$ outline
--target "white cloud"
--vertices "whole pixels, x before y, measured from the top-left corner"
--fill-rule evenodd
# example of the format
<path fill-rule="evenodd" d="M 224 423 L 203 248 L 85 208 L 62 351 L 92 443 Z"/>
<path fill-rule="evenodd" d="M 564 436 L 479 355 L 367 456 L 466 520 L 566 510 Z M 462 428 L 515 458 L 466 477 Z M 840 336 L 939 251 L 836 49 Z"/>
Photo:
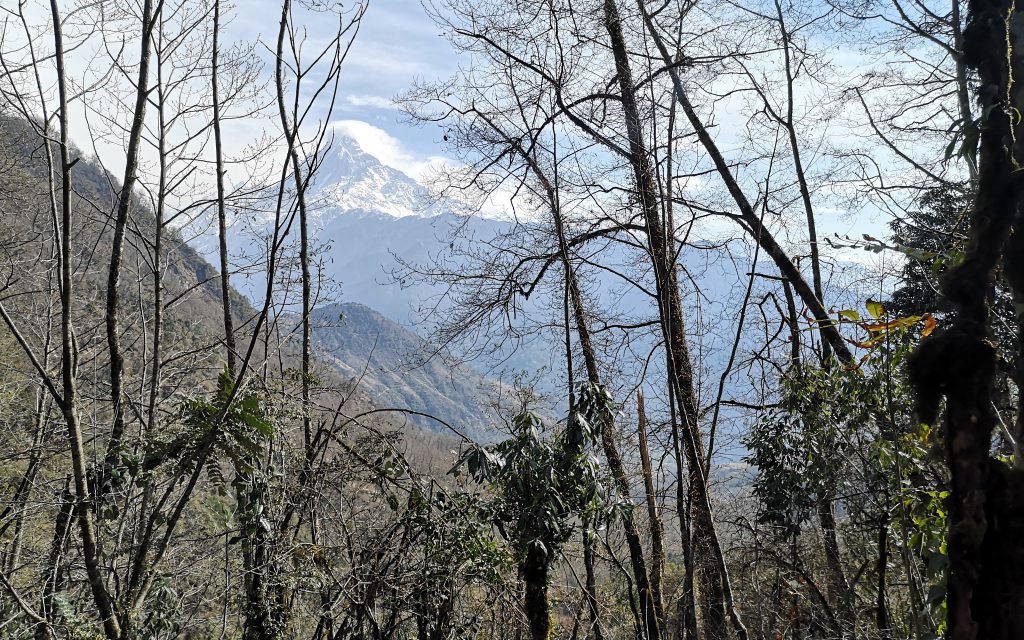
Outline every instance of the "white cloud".
<path fill-rule="evenodd" d="M 358 120 L 340 120 L 331 124 L 335 134 L 351 138 L 367 153 L 375 157 L 382 163 L 405 173 L 420 182 L 433 171 L 442 167 L 453 166 L 448 158 L 438 155 L 419 156 L 407 149 L 401 141 L 384 130 L 367 122 Z"/>
<path fill-rule="evenodd" d="M 485 198 L 479 205 L 479 213 L 486 218 L 508 220 L 517 215 L 525 215 L 530 216 L 531 212 L 527 211 L 517 200 L 516 190 L 510 184 L 502 184 Z"/>
<path fill-rule="evenodd" d="M 359 108 L 367 107 L 386 110 L 394 110 L 398 107 L 392 99 L 384 96 L 363 94 L 349 94 L 344 97 L 345 103 L 351 106 Z"/>

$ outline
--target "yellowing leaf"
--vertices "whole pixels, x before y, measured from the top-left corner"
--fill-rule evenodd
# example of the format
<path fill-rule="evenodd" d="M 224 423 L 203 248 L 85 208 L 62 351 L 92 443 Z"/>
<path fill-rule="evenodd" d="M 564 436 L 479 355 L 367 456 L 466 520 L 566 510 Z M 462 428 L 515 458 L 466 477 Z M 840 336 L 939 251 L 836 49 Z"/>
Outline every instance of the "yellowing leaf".
<path fill-rule="evenodd" d="M 884 308 L 882 303 L 869 299 L 866 303 L 866 308 L 869 313 L 873 318 L 878 319 L 884 314 Z"/>
<path fill-rule="evenodd" d="M 937 322 L 931 314 L 926 314 L 924 318 L 924 326 L 921 332 L 921 337 L 927 337 L 931 335 L 937 326 Z"/>
<path fill-rule="evenodd" d="M 870 323 L 861 323 L 860 326 L 871 333 L 884 332 L 896 329 L 909 327 L 917 323 L 921 318 L 921 316 L 907 316 L 886 322 Z"/>

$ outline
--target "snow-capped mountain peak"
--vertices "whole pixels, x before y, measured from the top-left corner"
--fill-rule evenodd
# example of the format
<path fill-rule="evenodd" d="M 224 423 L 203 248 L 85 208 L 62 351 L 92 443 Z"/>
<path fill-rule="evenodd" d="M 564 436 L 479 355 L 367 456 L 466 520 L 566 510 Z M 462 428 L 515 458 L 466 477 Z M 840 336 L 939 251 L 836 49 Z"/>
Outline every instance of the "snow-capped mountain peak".
<path fill-rule="evenodd" d="M 350 213 L 367 213 L 384 214 L 398 218 L 410 216 L 429 217 L 452 211 L 452 204 L 438 203 L 431 199 L 428 189 L 403 172 L 388 166 L 361 148 L 357 141 L 349 136 L 340 133 L 335 138 L 315 176 L 312 193 L 319 219 L 332 218 L 336 215 Z"/>

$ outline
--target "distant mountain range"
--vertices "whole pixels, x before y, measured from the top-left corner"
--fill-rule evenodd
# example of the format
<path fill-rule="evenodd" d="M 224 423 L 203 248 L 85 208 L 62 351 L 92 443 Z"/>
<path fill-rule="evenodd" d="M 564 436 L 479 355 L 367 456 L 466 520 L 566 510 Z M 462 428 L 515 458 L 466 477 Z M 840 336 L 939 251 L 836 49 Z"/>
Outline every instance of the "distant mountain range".
<path fill-rule="evenodd" d="M 393 413 L 392 421 L 407 421 L 432 431 L 445 432 L 447 427 L 421 413 L 439 417 L 473 437 L 487 439 L 493 423 L 491 405 L 497 401 L 501 385 L 470 368 L 435 355 L 436 347 L 409 329 L 417 318 L 418 307 L 438 292 L 424 283 L 397 284 L 392 277 L 401 259 L 424 265 L 443 248 L 453 227 L 470 224 L 488 236 L 499 232 L 504 222 L 468 216 L 469 208 L 457 201 L 432 199 L 427 188 L 400 171 L 384 165 L 350 137 L 338 135 L 323 160 L 308 196 L 312 237 L 325 281 L 340 284 L 340 294 L 330 298 L 341 301 L 317 306 L 313 338 L 318 358 L 332 367 L 345 380 L 356 382 L 378 408 L 409 409 L 412 413 Z M 236 222 L 229 232 L 229 245 L 235 255 L 259 256 L 264 251 L 253 233 L 263 223 L 269 231 L 271 220 Z M 265 275 L 258 273 L 234 276 L 231 284 L 255 303 L 262 299 Z M 196 238 L 192 243 L 212 264 L 217 262 L 217 238 L 208 232 Z"/>
<path fill-rule="evenodd" d="M 443 199 L 432 198 L 427 188 L 403 172 L 383 164 L 377 158 L 363 150 L 357 141 L 340 132 L 334 139 L 316 172 L 310 193 L 315 209 L 314 220 L 332 219 L 343 214 L 383 214 L 393 218 L 409 217 L 430 218 L 443 214 L 468 215 L 474 213 L 469 206 L 449 198 Z"/>
<path fill-rule="evenodd" d="M 491 401 L 486 398 L 500 388 L 486 362 L 455 368 L 437 358 L 424 363 L 423 355 L 437 348 L 409 328 L 416 327 L 428 339 L 429 325 L 418 325 L 420 308 L 430 305 L 443 290 L 422 282 L 397 280 L 402 263 L 427 265 L 448 250 L 454 228 L 481 240 L 494 238 L 510 227 L 508 221 L 480 217 L 459 201 L 432 198 L 428 189 L 401 171 L 385 165 L 350 138 L 339 134 L 324 158 L 309 195 L 312 235 L 324 279 L 340 284 L 339 305 L 321 307 L 320 319 L 343 317 L 340 323 L 327 321 L 315 334 L 318 353 L 348 379 L 359 379 L 378 406 L 404 407 L 456 421 L 473 430 Z M 699 283 L 701 294 L 686 294 L 696 311 L 706 324 L 694 349 L 699 371 L 715 385 L 735 330 L 735 305 L 749 268 L 739 256 L 723 262 L 716 250 L 688 252 L 681 257 L 688 275 L 683 281 Z M 619 314 L 624 324 L 648 322 L 655 308 L 644 292 L 601 270 L 591 270 L 588 295 L 605 310 Z M 532 375 L 542 371 L 549 379 L 545 392 L 557 391 L 561 362 L 561 349 L 538 342 L 521 349 L 506 363 L 509 369 Z M 659 339 L 653 334 L 632 336 L 627 347 L 636 361 L 624 364 L 636 371 L 623 371 L 625 382 L 645 373 L 655 379 L 661 360 L 649 358 Z M 601 248 L 602 264 L 627 272 L 636 253 L 624 245 L 611 242 Z M 262 296 L 263 275 L 251 278 L 234 277 L 232 284 L 254 301 Z M 233 229 L 229 244 L 238 251 L 260 254 L 260 246 L 246 247 L 252 240 L 251 230 Z M 209 236 L 194 243 L 212 262 L 216 252 L 215 238 Z M 440 426 L 427 418 L 411 416 L 415 423 L 437 431 Z"/>
<path fill-rule="evenodd" d="M 386 165 L 362 149 L 354 139 L 339 133 L 323 159 L 307 197 L 312 243 L 322 266 L 324 280 L 341 286 L 340 300 L 367 305 L 391 320 L 407 326 L 418 320 L 418 307 L 439 291 L 429 286 L 416 282 L 395 283 L 393 276 L 401 260 L 423 265 L 447 246 L 452 230 L 468 225 L 485 238 L 494 235 L 508 223 L 472 215 L 471 207 L 455 200 L 433 198 L 428 189 L 404 173 Z M 229 230 L 229 247 L 241 264 L 247 264 L 252 256 L 264 255 L 265 249 L 254 238 L 254 232 L 270 231 L 271 219 L 242 220 L 236 218 Z M 232 284 L 253 301 L 259 301 L 263 296 L 264 275 L 248 272 L 234 276 Z M 192 245 L 213 264 L 217 264 L 217 240 L 212 225 L 206 225 L 207 231 L 195 234 Z"/>

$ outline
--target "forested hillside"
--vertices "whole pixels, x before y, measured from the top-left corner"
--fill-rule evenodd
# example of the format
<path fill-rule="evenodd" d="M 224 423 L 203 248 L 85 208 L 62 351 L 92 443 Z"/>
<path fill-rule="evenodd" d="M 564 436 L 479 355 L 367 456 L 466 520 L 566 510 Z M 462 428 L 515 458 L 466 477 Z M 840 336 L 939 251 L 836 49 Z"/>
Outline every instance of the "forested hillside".
<path fill-rule="evenodd" d="M 362 0 L 346 4 L 299 0 L 0 1 L 0 637 L 17 639 L 472 640 L 1018 640 L 1024 637 L 1024 153 L 1024 7 L 1005 0 L 517 0 Z"/>
<path fill-rule="evenodd" d="M 485 378 L 467 366 L 449 362 L 438 353 L 438 348 L 416 334 L 385 318 L 373 309 L 354 303 L 324 305 L 314 316 L 313 339 L 322 358 L 355 388 L 365 390 L 380 407 L 410 411 L 404 414 L 411 422 L 429 430 L 450 433 L 437 417 L 458 426 L 467 435 L 479 441 L 490 441 L 499 435 L 494 427 L 501 402 L 501 388 L 495 381 Z"/>

